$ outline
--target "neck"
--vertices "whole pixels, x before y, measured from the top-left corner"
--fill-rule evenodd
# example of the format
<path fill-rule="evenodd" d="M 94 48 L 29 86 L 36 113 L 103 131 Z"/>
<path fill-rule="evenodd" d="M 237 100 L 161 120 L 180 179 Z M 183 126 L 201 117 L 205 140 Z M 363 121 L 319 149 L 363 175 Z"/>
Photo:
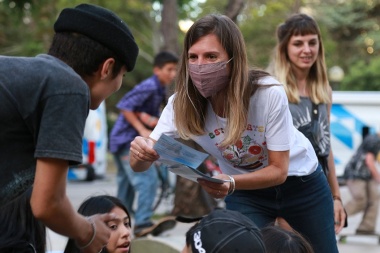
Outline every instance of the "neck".
<path fill-rule="evenodd" d="M 225 102 L 225 96 L 219 96 L 217 95 L 210 98 L 209 99 L 209 100 L 212 106 L 213 110 L 219 117 L 223 117 L 224 118 L 226 117 Z"/>
<path fill-rule="evenodd" d="M 309 69 L 305 70 L 303 69 L 293 68 L 292 70 L 294 75 L 296 79 L 298 89 L 300 96 L 309 96 L 307 88 L 307 80 L 309 73 Z"/>

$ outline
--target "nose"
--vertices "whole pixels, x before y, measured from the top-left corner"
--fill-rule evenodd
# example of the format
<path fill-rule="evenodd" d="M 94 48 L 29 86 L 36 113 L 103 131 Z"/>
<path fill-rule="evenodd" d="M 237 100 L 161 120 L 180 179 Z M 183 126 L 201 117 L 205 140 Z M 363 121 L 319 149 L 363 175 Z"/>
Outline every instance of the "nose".
<path fill-rule="evenodd" d="M 121 231 L 122 237 L 129 237 L 131 234 L 131 228 L 129 227 L 123 226 Z"/>
<path fill-rule="evenodd" d="M 311 52 L 310 46 L 306 43 L 304 45 L 304 52 Z"/>

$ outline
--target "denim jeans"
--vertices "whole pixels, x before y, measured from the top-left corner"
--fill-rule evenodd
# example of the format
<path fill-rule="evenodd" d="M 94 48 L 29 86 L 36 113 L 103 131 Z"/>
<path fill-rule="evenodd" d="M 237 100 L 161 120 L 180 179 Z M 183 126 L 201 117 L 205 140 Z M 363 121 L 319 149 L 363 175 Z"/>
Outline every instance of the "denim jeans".
<path fill-rule="evenodd" d="M 147 170 L 143 172 L 134 172 L 131 167 L 129 161 L 129 149 L 124 149 L 114 154 L 114 157 L 117 168 L 117 181 L 118 187 L 117 192 L 117 196 L 126 206 L 129 212 L 134 213 L 135 225 L 137 226 L 149 223 L 153 214 L 152 206 L 155 200 L 158 181 L 156 168 L 152 166 Z M 137 208 L 133 211 L 133 203 L 136 194 L 137 196 Z"/>
<path fill-rule="evenodd" d="M 277 217 L 282 217 L 297 231 L 310 241 L 313 248 L 316 253 L 334 253 L 338 252 L 334 228 L 334 221 L 333 202 L 332 195 L 325 176 L 320 165 L 317 170 L 310 175 L 301 177 L 289 176 L 283 184 L 273 187 L 257 190 L 240 190 L 225 199 L 227 209 L 239 211 L 247 216 L 256 223 L 258 227 L 263 227 L 267 225 L 273 224 Z"/>

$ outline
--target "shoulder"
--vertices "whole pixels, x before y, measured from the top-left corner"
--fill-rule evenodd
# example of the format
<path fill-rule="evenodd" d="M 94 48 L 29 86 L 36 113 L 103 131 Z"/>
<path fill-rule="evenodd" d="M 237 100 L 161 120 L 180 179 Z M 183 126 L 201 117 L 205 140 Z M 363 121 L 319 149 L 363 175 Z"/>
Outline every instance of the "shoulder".
<path fill-rule="evenodd" d="M 288 100 L 287 99 L 286 94 L 283 86 L 278 80 L 271 76 L 267 76 L 258 80 L 258 88 L 255 94 L 257 93 L 257 96 L 261 97 L 265 96 L 266 98 L 265 99 L 273 100 L 274 99 L 279 99 L 279 98 Z"/>
<path fill-rule="evenodd" d="M 269 76 L 265 76 L 259 79 L 258 82 L 259 85 L 277 85 L 281 86 L 281 83 L 276 79 L 272 76 L 268 75 Z"/>
<path fill-rule="evenodd" d="M 157 77 L 154 75 L 153 75 L 149 77 L 144 80 L 137 85 L 139 86 L 154 87 L 158 85 L 159 83 Z"/>
<path fill-rule="evenodd" d="M 42 73 L 42 75 L 46 76 L 47 82 L 51 78 L 55 82 L 59 83 L 63 83 L 66 89 L 72 87 L 79 90 L 81 86 L 78 86 L 78 84 L 86 84 L 84 80 L 82 79 L 80 75 L 75 72 L 72 67 L 71 67 L 64 62 L 57 58 L 49 55 L 42 54 L 35 57 L 35 61 L 38 61 L 39 66 L 38 68 Z"/>
<path fill-rule="evenodd" d="M 131 91 L 132 92 L 139 92 L 143 91 L 146 92 L 153 91 L 157 90 L 160 86 L 156 77 L 154 76 L 152 76 L 142 81 L 135 86 Z"/>

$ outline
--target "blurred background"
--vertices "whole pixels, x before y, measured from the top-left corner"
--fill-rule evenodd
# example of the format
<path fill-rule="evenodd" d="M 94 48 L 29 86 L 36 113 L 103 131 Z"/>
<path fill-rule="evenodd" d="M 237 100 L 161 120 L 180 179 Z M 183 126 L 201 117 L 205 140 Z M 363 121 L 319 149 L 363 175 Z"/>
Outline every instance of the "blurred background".
<path fill-rule="evenodd" d="M 380 127 L 380 118 L 377 111 L 380 105 L 380 93 L 372 92 L 380 90 L 380 0 L 172 0 L 86 0 L 0 0 L 0 55 L 19 56 L 33 56 L 46 52 L 54 33 L 53 25 L 60 11 L 66 7 L 73 7 L 84 2 L 95 4 L 111 9 L 124 19 L 131 29 L 140 48 L 140 51 L 134 71 L 126 74 L 120 91 L 109 97 L 96 113 L 92 113 L 89 129 L 85 130 L 85 137 L 83 145 L 84 163 L 101 162 L 97 166 L 97 173 L 83 176 L 92 179 L 97 175 L 103 176 L 105 172 L 104 154 L 107 148 L 107 137 L 118 112 L 115 105 L 125 93 L 142 80 L 151 75 L 151 68 L 154 55 L 161 50 L 169 50 L 180 55 L 184 34 L 194 21 L 200 17 L 210 13 L 220 13 L 228 16 L 238 24 L 245 38 L 250 65 L 262 68 L 267 68 L 275 42 L 275 31 L 277 26 L 291 14 L 301 12 L 311 15 L 316 19 L 321 29 L 324 44 L 330 84 L 335 92 L 333 99 L 337 106 L 333 105 L 331 126 L 333 137 L 332 141 L 333 149 L 337 151 L 337 158 L 344 157 L 342 161 L 337 160 L 338 176 L 341 172 L 345 161 L 359 144 L 364 130 L 369 127 L 373 130 Z M 370 108 L 362 102 L 353 102 L 355 98 L 365 102 L 371 101 Z M 360 93 L 338 94 L 342 91 L 362 91 Z M 365 90 L 367 95 L 362 95 Z"/>
<path fill-rule="evenodd" d="M 114 11 L 125 20 L 131 29 L 140 48 L 140 52 L 135 70 L 125 76 L 122 90 L 106 100 L 106 107 L 110 121 L 112 113 L 116 112 L 115 104 L 131 87 L 151 74 L 151 67 L 153 57 L 158 51 L 165 49 L 180 54 L 184 33 L 192 22 L 201 16 L 211 13 L 222 13 L 233 19 L 241 29 L 245 37 L 251 65 L 266 68 L 273 48 L 275 44 L 275 28 L 292 13 L 301 12 L 312 15 L 317 21 L 322 31 L 326 55 L 326 60 L 330 75 L 330 81 L 335 90 L 380 90 L 380 26 L 380 0 L 374 0 L 194 0 L 114 0 L 110 1 L 102 0 L 0 0 L 0 55 L 32 56 L 47 52 L 49 44 L 53 35 L 53 24 L 59 12 L 66 7 L 73 7 L 80 3 L 85 2 L 101 5 Z"/>

